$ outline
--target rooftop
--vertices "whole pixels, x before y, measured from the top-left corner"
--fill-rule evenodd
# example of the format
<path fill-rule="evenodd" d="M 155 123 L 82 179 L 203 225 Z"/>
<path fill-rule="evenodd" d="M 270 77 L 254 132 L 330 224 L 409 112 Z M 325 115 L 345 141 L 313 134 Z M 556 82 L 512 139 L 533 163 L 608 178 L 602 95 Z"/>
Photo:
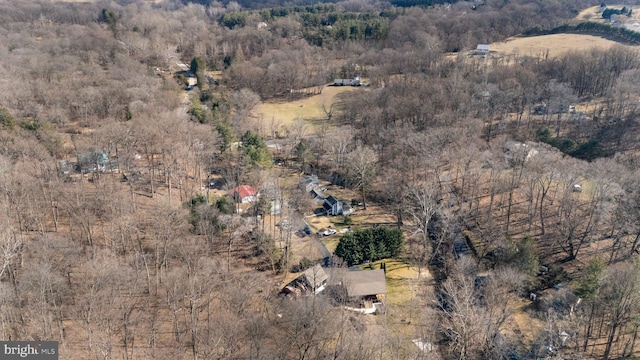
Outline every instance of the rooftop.
<path fill-rule="evenodd" d="M 378 269 L 379 270 L 357 271 L 349 271 L 344 273 L 343 284 L 346 288 L 349 297 L 355 297 L 371 295 L 384 294 L 387 292 L 386 285 L 386 280 L 384 270 Z"/>
<path fill-rule="evenodd" d="M 256 196 L 258 192 L 258 190 L 248 185 L 240 185 L 229 191 L 229 194 L 233 196 L 237 195 L 241 198 L 243 198 L 251 196 Z"/>
<path fill-rule="evenodd" d="M 313 288 L 317 288 L 321 285 L 328 280 L 328 276 L 322 267 L 318 263 L 316 265 L 306 270 L 301 274 L 299 278 L 304 277 L 309 285 Z"/>

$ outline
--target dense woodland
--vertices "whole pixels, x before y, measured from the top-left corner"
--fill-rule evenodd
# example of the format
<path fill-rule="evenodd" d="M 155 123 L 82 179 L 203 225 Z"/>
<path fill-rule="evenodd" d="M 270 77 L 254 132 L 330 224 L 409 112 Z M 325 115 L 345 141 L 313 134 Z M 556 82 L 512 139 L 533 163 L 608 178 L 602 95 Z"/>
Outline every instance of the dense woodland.
<path fill-rule="evenodd" d="M 640 303 L 640 108 L 640 64 L 636 48 L 620 45 L 551 57 L 546 54 L 519 54 L 501 57 L 469 55 L 478 43 L 490 43 L 520 34 L 576 29 L 572 20 L 580 10 L 599 3 L 585 0 L 481 1 L 477 2 L 367 1 L 354 0 L 316 4 L 305 2 L 101 1 L 82 3 L 0 0 L 0 338 L 8 340 L 59 340 L 62 359 L 191 359 L 453 359 L 632 358 L 639 353 Z M 313 174 L 359 192 L 362 204 L 377 203 L 396 217 L 393 225 L 407 236 L 404 247 L 371 244 L 376 253 L 396 256 L 433 274 L 435 283 L 418 290 L 411 321 L 401 323 L 354 315 L 324 296 L 288 301 L 276 296 L 281 278 L 298 265 L 285 245 L 265 232 L 259 217 L 269 213 L 269 205 L 262 200 L 242 215 L 227 197 L 210 203 L 202 189 L 210 174 L 217 174 L 226 189 L 248 183 L 284 203 L 283 210 L 297 224 L 314 209 L 308 194 L 286 179 L 286 169 Z M 334 79 L 360 76 L 370 84 L 324 107 L 324 118 L 280 127 L 252 113 L 260 101 L 285 101 L 305 95 L 296 90 L 320 89 Z M 541 326 L 517 325 L 511 304 L 530 298 L 530 292 L 539 296 L 517 315 Z M 199 82 L 192 91 L 177 64 L 189 64 Z M 410 339 L 430 339 L 436 350 L 423 353 Z M 265 141 L 277 142 L 280 151 L 272 154 Z M 366 259 L 361 256 L 347 259 L 349 265 Z M 460 243 L 470 254 L 460 256 Z M 275 156 L 285 165 L 273 166 Z"/>

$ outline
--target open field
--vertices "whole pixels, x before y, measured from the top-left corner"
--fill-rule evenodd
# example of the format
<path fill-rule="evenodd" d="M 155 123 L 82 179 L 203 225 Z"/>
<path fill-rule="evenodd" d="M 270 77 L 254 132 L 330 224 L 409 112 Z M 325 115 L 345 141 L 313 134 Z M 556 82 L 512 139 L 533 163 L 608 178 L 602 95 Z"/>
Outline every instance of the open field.
<path fill-rule="evenodd" d="M 547 35 L 528 37 L 517 37 L 511 38 L 503 42 L 494 43 L 490 45 L 491 51 L 499 56 L 503 56 L 519 54 L 525 56 L 545 56 L 554 57 L 559 56 L 571 51 L 587 50 L 593 48 L 608 48 L 615 45 L 634 47 L 630 45 L 620 44 L 619 42 L 602 37 L 583 34 L 552 34 Z"/>
<path fill-rule="evenodd" d="M 324 86 L 321 94 L 309 96 L 304 98 L 292 101 L 268 102 L 264 102 L 256 106 L 253 112 L 255 116 L 268 123 L 273 122 L 280 125 L 289 125 L 293 123 L 297 120 L 310 120 L 327 117 L 322 108 L 324 104 L 328 111 L 329 107 L 338 101 L 337 96 L 342 93 L 354 91 L 364 91 L 365 88 L 361 87 L 339 86 L 340 87 L 328 86 Z"/>
<path fill-rule="evenodd" d="M 433 299 L 434 285 L 433 279 L 427 269 L 422 269 L 419 273 L 417 268 L 407 264 L 400 259 L 384 259 L 371 263 L 372 269 L 379 269 L 382 262 L 385 263 L 386 269 L 387 288 L 386 305 L 387 309 L 386 322 L 401 341 L 406 341 L 408 345 L 412 339 L 416 338 L 420 331 L 419 324 L 423 323 L 424 319 L 426 315 L 425 310 L 428 306 L 430 299 Z M 364 269 L 369 265 L 363 265 Z"/>
<path fill-rule="evenodd" d="M 570 51 L 574 51 L 587 50 L 593 48 L 606 48 L 622 43 L 603 37 L 584 34 L 553 34 L 547 35 L 528 37 L 514 37 L 502 42 L 494 43 L 490 45 L 491 51 L 499 56 L 518 54 L 528 56 L 536 56 L 547 55 L 551 57 L 558 56 Z M 593 6 L 583 10 L 576 16 L 576 20 L 581 21 L 605 22 L 601 13 L 596 12 L 601 6 Z M 622 23 L 632 23 L 640 20 L 640 16 L 635 11 L 630 17 L 624 16 L 620 17 Z M 608 5 L 609 8 L 619 9 L 626 5 Z M 621 45 L 631 47 L 631 45 Z"/>

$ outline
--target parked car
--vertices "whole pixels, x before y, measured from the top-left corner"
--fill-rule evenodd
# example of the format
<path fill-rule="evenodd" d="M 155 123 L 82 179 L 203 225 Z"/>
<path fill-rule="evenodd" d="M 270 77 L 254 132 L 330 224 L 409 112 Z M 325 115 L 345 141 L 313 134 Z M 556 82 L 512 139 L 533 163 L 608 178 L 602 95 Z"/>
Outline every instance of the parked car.
<path fill-rule="evenodd" d="M 324 236 L 329 236 L 335 234 L 336 234 L 337 231 L 334 229 L 329 229 L 324 232 Z"/>
<path fill-rule="evenodd" d="M 304 229 L 304 233 L 308 235 L 312 234 L 311 233 L 311 228 L 307 225 L 305 225 Z"/>

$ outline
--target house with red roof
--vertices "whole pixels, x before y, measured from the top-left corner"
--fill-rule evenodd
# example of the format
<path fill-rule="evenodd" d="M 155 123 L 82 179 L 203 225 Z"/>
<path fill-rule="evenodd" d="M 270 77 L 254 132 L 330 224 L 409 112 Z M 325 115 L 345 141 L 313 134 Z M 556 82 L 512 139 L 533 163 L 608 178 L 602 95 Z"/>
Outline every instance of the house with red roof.
<path fill-rule="evenodd" d="M 250 203 L 255 202 L 259 194 L 258 190 L 248 185 L 240 185 L 230 190 L 229 191 L 229 195 L 233 197 L 236 202 L 245 203 Z"/>

